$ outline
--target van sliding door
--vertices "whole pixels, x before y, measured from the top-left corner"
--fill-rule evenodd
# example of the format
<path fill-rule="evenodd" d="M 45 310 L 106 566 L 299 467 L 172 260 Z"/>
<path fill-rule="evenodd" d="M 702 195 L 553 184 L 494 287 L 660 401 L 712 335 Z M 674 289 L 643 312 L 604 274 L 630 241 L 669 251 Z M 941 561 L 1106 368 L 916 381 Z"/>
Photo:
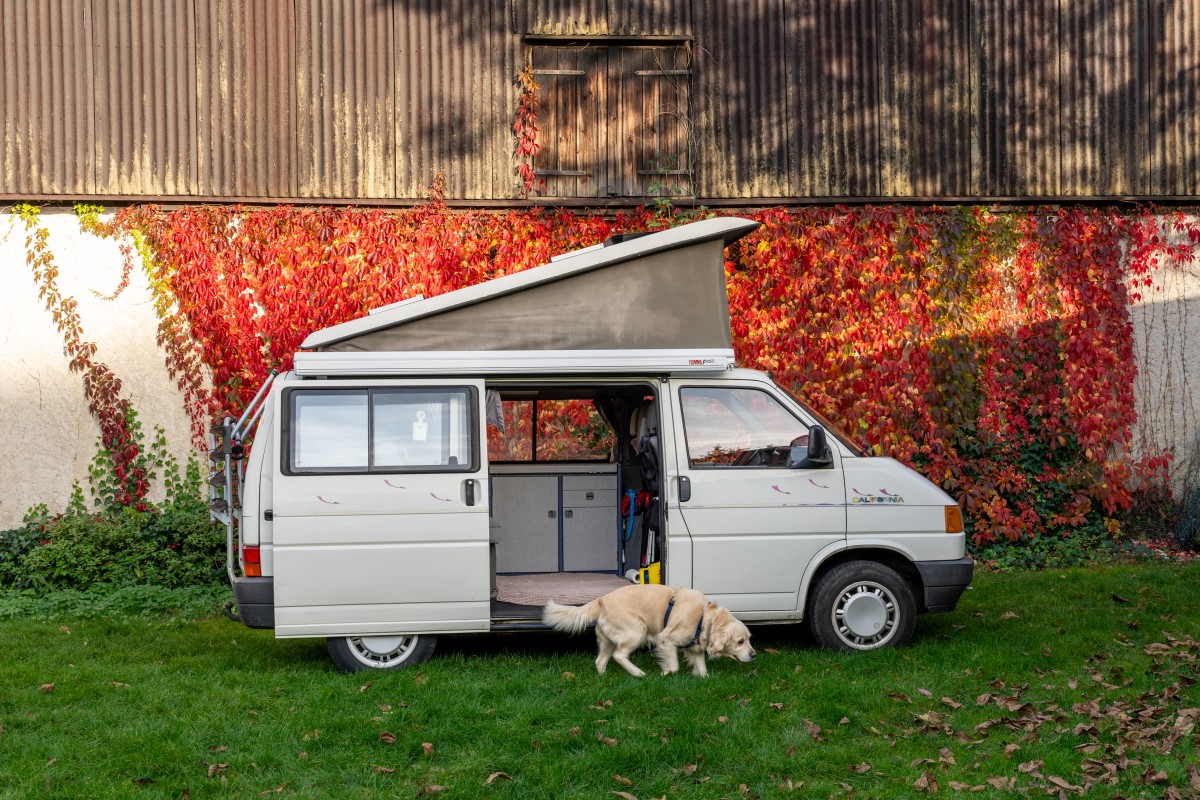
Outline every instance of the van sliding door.
<path fill-rule="evenodd" d="M 490 617 L 489 596 L 487 450 L 480 418 L 483 381 L 387 381 L 383 382 L 323 381 L 299 383 L 283 390 L 276 441 L 282 466 L 275 478 L 273 511 L 276 626 L 277 636 L 327 636 L 488 630 Z"/>

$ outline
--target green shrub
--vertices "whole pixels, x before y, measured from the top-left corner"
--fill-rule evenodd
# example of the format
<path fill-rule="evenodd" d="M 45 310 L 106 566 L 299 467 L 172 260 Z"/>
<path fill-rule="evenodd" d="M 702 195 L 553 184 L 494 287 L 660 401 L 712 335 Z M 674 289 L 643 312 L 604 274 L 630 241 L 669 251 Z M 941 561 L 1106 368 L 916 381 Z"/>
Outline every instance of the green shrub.
<path fill-rule="evenodd" d="M 130 509 L 114 514 L 82 514 L 70 511 L 56 517 L 31 520 L 24 527 L 0 533 L 0 587 L 41 590 L 83 588 L 103 584 L 115 587 L 141 585 L 176 587 L 217 583 L 223 578 L 224 533 L 210 522 L 205 508 L 166 508 L 141 512 Z"/>
<path fill-rule="evenodd" d="M 1087 529 L 1078 530 L 1067 535 L 1046 535 L 1014 541 L 1005 540 L 982 545 L 972 545 L 968 540 L 968 548 L 973 558 L 991 570 L 1002 572 L 1026 569 L 1060 568 L 1086 566 L 1116 561 L 1122 554 L 1121 547 L 1098 526 Z"/>
<path fill-rule="evenodd" d="M 192 455 L 183 471 L 168 451 L 160 428 L 142 464 L 151 480 L 161 477 L 166 497 L 158 505 L 142 500 L 132 506 L 117 502 L 102 450 L 95 460 L 89 480 L 92 499 L 91 509 L 81 487 L 76 483 L 64 513 L 51 516 L 44 504 L 31 509 L 20 528 L 0 532 L 0 590 L 34 590 L 43 592 L 59 590 L 151 586 L 171 588 L 216 585 L 224 581 L 225 536 L 209 517 L 198 458 Z M 140 428 L 132 411 L 130 417 L 140 445 Z"/>

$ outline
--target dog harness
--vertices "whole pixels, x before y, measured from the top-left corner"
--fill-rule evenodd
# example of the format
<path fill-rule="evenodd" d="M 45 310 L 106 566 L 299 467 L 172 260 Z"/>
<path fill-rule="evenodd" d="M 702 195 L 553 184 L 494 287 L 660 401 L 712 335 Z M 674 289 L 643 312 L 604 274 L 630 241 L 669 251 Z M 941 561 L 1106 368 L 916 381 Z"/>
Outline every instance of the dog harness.
<path fill-rule="evenodd" d="M 685 644 L 680 646 L 684 649 L 699 645 L 701 640 L 701 635 L 704 618 L 704 613 L 703 611 L 698 621 L 695 634 L 692 640 Z M 675 602 L 673 594 L 668 603 L 662 625 L 665 630 L 669 619 Z"/>

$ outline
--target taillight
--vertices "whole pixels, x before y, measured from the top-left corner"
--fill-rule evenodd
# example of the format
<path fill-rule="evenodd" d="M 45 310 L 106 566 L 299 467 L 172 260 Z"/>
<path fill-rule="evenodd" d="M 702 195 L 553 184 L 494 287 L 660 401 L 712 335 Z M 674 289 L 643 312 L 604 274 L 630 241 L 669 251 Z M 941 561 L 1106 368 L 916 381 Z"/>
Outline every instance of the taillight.
<path fill-rule="evenodd" d="M 242 558 L 244 574 L 248 577 L 262 577 L 261 566 L 260 548 L 256 546 L 242 546 Z"/>
<path fill-rule="evenodd" d="M 957 505 L 945 506 L 945 531 L 948 533 L 961 533 L 964 529 L 961 508 Z"/>

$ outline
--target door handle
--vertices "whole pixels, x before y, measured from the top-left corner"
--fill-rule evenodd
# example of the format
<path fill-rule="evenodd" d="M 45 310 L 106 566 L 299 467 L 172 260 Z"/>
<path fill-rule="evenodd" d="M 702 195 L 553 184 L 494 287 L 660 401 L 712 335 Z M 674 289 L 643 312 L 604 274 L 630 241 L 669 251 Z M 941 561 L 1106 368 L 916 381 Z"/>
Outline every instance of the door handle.
<path fill-rule="evenodd" d="M 686 476 L 678 476 L 679 500 L 681 502 L 688 502 L 691 498 L 691 485 L 690 478 Z"/>
<path fill-rule="evenodd" d="M 475 506 L 475 481 L 469 479 L 465 481 L 465 500 L 467 506 Z"/>

